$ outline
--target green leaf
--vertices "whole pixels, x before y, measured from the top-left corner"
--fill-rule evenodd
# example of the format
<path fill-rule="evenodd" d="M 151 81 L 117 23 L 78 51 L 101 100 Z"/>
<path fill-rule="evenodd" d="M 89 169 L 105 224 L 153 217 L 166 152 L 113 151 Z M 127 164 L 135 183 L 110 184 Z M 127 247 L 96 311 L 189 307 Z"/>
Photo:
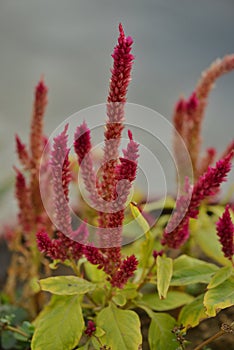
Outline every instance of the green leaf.
<path fill-rule="evenodd" d="M 130 202 L 130 207 L 132 214 L 134 218 L 142 229 L 145 234 L 146 232 L 146 234 L 150 231 L 150 227 L 147 221 L 143 216 L 137 206 L 131 203 Z"/>
<path fill-rule="evenodd" d="M 198 259 L 193 258 L 186 255 L 183 255 L 178 258 L 174 260 L 173 274 L 170 285 L 175 286 L 185 285 L 197 283 L 209 283 L 213 274 L 219 269 L 216 265 L 202 261 Z"/>
<path fill-rule="evenodd" d="M 78 348 L 78 350 L 88 350 L 89 348 L 90 341 L 89 340 L 86 344 L 81 347 Z"/>
<path fill-rule="evenodd" d="M 89 262 L 85 262 L 84 267 L 85 265 L 85 271 L 88 278 L 89 279 L 93 282 L 103 282 L 101 281 L 105 280 L 106 275 L 104 271 L 97 268 L 97 266 L 92 264 Z"/>
<path fill-rule="evenodd" d="M 213 217 L 210 217 L 202 210 L 197 221 L 196 229 L 192 233 L 195 241 L 206 255 L 211 258 L 215 261 L 223 265 L 229 265 L 232 263 L 228 259 L 224 257 L 222 250 L 221 244 L 219 242 Z"/>
<path fill-rule="evenodd" d="M 136 301 L 139 306 L 143 304 L 147 306 L 151 309 L 157 311 L 165 311 L 174 309 L 186 304 L 191 303 L 194 299 L 193 297 L 188 294 L 182 292 L 176 291 L 169 291 L 167 294 L 167 298 L 165 299 L 160 299 L 158 295 L 156 294 L 145 294 L 140 301 Z"/>
<path fill-rule="evenodd" d="M 231 266 L 228 266 L 221 268 L 215 273 L 207 287 L 209 289 L 213 288 L 224 282 L 226 280 L 232 275 L 232 272 L 233 270 Z"/>
<path fill-rule="evenodd" d="M 208 290 L 205 295 L 204 300 L 204 307 L 205 305 L 207 315 L 212 317 L 216 315 L 216 313 L 219 309 L 223 309 L 234 305 L 234 278 L 229 278 L 229 279 L 218 285 L 214 288 Z"/>
<path fill-rule="evenodd" d="M 167 314 L 163 313 L 154 313 L 152 312 L 149 316 L 152 318 L 149 330 L 148 338 L 150 347 L 151 350 L 174 350 L 178 349 L 179 344 L 177 343 L 175 334 L 172 333 L 172 329 L 174 328 L 176 324 L 176 320 L 174 318 Z"/>
<path fill-rule="evenodd" d="M 129 282 L 128 282 L 121 291 L 121 294 L 127 299 L 134 299 L 138 296 L 137 285 L 133 283 Z"/>
<path fill-rule="evenodd" d="M 130 350 L 137 349 L 142 342 L 142 338 L 140 328 L 140 321 L 138 316 L 135 312 L 127 310 L 122 310 L 118 308 L 111 302 L 110 305 L 102 310 L 97 317 L 97 325 L 103 329 L 105 333 L 106 344 L 111 347 L 112 350 Z"/>
<path fill-rule="evenodd" d="M 120 306 L 124 306 L 126 304 L 127 300 L 125 296 L 120 293 L 119 293 L 115 295 L 112 299 L 116 305 Z"/>
<path fill-rule="evenodd" d="M 150 259 L 152 256 L 154 245 L 154 239 L 152 234 L 150 230 L 150 227 L 148 223 L 141 213 L 139 209 L 134 205 L 130 203 L 130 206 L 132 214 L 134 218 L 142 229 L 144 234 L 145 234 L 145 240 L 141 243 L 140 250 L 140 256 L 139 263 L 140 261 L 140 266 L 144 267 L 148 267 L 150 263 Z"/>
<path fill-rule="evenodd" d="M 35 322 L 36 328 L 32 340 L 32 345 L 31 343 L 32 350 L 70 350 L 74 348 L 79 343 L 84 327 L 84 323 L 82 313 L 78 296 L 60 296 L 54 295 L 49 303 L 39 315 Z"/>
<path fill-rule="evenodd" d="M 8 331 L 1 331 L 1 338 L 0 336 L 1 342 L 1 348 L 5 350 L 12 349 L 16 346 L 16 339 L 14 337 L 12 332 Z"/>
<path fill-rule="evenodd" d="M 95 335 L 96 337 L 100 337 L 104 336 L 105 332 L 102 328 L 98 327 L 96 327 Z"/>
<path fill-rule="evenodd" d="M 94 284 L 83 279 L 75 276 L 58 276 L 54 277 L 50 277 L 45 279 L 41 279 L 39 282 L 40 286 L 43 291 L 47 291 L 54 294 L 59 295 L 71 295 L 84 294 L 86 293 L 94 290 L 96 286 Z"/>
<path fill-rule="evenodd" d="M 204 294 L 202 294 L 197 297 L 194 301 L 187 305 L 183 307 L 179 315 L 178 322 L 180 324 L 187 328 L 197 326 L 200 322 L 202 320 L 206 318 L 207 318 L 206 311 L 203 304 Z"/>
<path fill-rule="evenodd" d="M 157 286 L 158 292 L 160 299 L 164 299 L 166 298 L 172 275 L 173 269 L 173 262 L 171 258 L 164 257 L 158 256 L 157 259 Z"/>

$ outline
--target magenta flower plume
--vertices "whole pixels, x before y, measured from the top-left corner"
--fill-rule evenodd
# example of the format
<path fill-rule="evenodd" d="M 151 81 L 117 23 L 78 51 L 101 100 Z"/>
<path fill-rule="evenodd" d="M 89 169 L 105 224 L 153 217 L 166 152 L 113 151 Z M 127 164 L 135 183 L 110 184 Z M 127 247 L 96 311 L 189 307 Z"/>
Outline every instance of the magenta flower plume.
<path fill-rule="evenodd" d="M 74 149 L 77 155 L 81 173 L 86 189 L 89 194 L 89 197 L 94 205 L 100 207 L 102 201 L 99 197 L 97 186 L 96 176 L 94 171 L 93 162 L 90 152 L 92 148 L 91 142 L 90 131 L 85 122 L 82 123 L 76 130 L 74 137 Z"/>
<path fill-rule="evenodd" d="M 90 151 L 92 147 L 91 142 L 90 131 L 88 128 L 86 123 L 84 122 L 78 127 L 77 128 L 74 137 L 74 148 L 77 155 L 79 164 L 81 164 L 83 160 L 87 155 Z"/>
<path fill-rule="evenodd" d="M 54 138 L 53 147 L 51 154 L 51 158 L 50 163 L 52 178 L 53 190 L 55 215 L 54 219 L 58 230 L 62 232 L 68 237 L 71 233 L 71 220 L 69 207 L 68 202 L 68 185 L 71 179 L 71 175 L 69 169 L 69 162 L 68 155 L 69 151 L 67 147 L 67 141 L 68 137 L 67 133 L 68 125 L 66 125 L 63 132 Z"/>
<path fill-rule="evenodd" d="M 47 97 L 48 89 L 46 85 L 44 83 L 43 79 L 41 79 L 36 87 L 35 92 L 34 104 L 32 120 L 31 127 L 31 133 L 30 146 L 32 154 L 32 159 L 33 163 L 39 166 L 40 159 L 42 154 L 44 144 L 43 133 L 43 119 L 47 103 Z"/>
<path fill-rule="evenodd" d="M 16 146 L 16 151 L 19 159 L 21 163 L 25 170 L 28 170 L 30 167 L 30 158 L 25 144 L 23 143 L 22 142 L 18 135 L 15 136 Z"/>
<path fill-rule="evenodd" d="M 201 77 L 198 83 L 195 91 L 197 96 L 200 103 L 199 106 L 199 115 L 200 115 L 199 119 L 203 119 L 204 113 L 208 102 L 208 98 L 210 93 L 215 85 L 215 81 L 223 75 L 230 72 L 234 69 L 234 54 L 233 54 L 225 56 L 221 59 L 218 59 L 214 62 L 211 65 L 207 70 L 203 72 Z"/>
<path fill-rule="evenodd" d="M 176 206 L 176 210 L 172 217 L 163 234 L 162 241 L 161 241 L 163 245 L 167 245 L 171 248 L 179 248 L 188 239 L 189 235 L 189 218 L 197 218 L 199 211 L 199 207 L 203 200 L 211 196 L 216 194 L 219 189 L 222 182 L 226 181 L 227 175 L 231 169 L 231 160 L 234 152 L 230 152 L 225 158 L 220 160 L 216 163 L 215 167 L 209 167 L 205 174 L 199 177 L 199 178 L 193 189 L 191 199 L 189 205 L 184 199 L 185 198 L 179 199 L 179 205 Z M 183 200 L 186 207 L 187 203 L 188 204 L 187 209 L 183 206 Z"/>
<path fill-rule="evenodd" d="M 196 180 L 202 174 L 201 170 L 201 162 L 199 158 L 201 146 L 201 129 L 206 107 L 208 102 L 208 98 L 214 86 L 215 81 L 224 74 L 234 70 L 234 55 L 229 55 L 216 61 L 205 71 L 202 74 L 201 78 L 192 94 L 187 101 L 181 99 L 177 105 L 174 114 L 173 120 L 176 131 L 177 130 L 184 140 L 190 155 L 193 167 L 194 176 Z M 181 150 L 180 142 L 178 142 L 178 138 L 174 132 L 174 151 L 180 173 L 180 174 L 184 175 L 183 166 L 183 150 Z M 228 154 L 231 148 L 229 148 L 226 153 L 221 158 Z"/>
<path fill-rule="evenodd" d="M 29 188 L 27 187 L 24 175 L 17 169 L 15 167 L 16 173 L 15 194 L 18 202 L 19 212 L 19 221 L 22 227 L 23 231 L 23 232 L 27 234 L 32 233 L 34 226 L 34 212 L 31 203 L 31 193 Z"/>
<path fill-rule="evenodd" d="M 217 229 L 217 233 L 219 237 L 220 242 L 222 246 L 222 250 L 224 254 L 225 258 L 226 256 L 231 262 L 234 254 L 234 225 L 231 219 L 230 210 L 230 209 L 229 205 L 227 205 L 223 214 L 220 218 L 216 225 Z"/>
<path fill-rule="evenodd" d="M 106 263 L 106 259 L 102 252 L 98 248 L 91 246 L 87 245 L 86 247 L 85 245 L 83 249 L 85 256 L 90 263 L 94 265 L 98 265 L 99 270 L 100 269 L 104 269 L 105 270 Z"/>
<path fill-rule="evenodd" d="M 118 45 L 116 46 L 112 55 L 114 61 L 110 83 L 109 91 L 109 95 L 107 99 L 107 119 L 105 135 L 104 156 L 104 163 L 102 171 L 102 195 L 105 200 L 110 201 L 113 197 L 113 193 L 115 186 L 114 177 L 115 169 L 118 159 L 118 148 L 120 144 L 121 136 L 123 128 L 124 114 L 124 105 L 126 101 L 126 96 L 129 83 L 131 79 L 131 70 L 134 57 L 131 53 L 131 49 L 133 42 L 132 37 L 125 37 L 122 25 L 120 23 L 119 28 L 120 34 L 118 40 Z"/>
<path fill-rule="evenodd" d="M 112 56 L 114 60 L 112 71 L 112 77 L 110 83 L 110 87 L 109 91 L 108 102 L 126 102 L 126 95 L 129 83 L 131 79 L 131 74 L 132 64 L 134 57 L 131 53 L 131 48 L 134 40 L 130 37 L 126 37 L 123 29 L 122 24 L 119 24 L 119 33 L 120 33 L 117 46 L 114 49 Z"/>
<path fill-rule="evenodd" d="M 125 258 L 122 262 L 119 269 L 118 270 L 112 278 L 111 281 L 111 283 L 114 287 L 123 288 L 124 286 L 127 282 L 134 274 L 134 273 L 137 268 L 138 262 L 135 256 L 133 254 L 132 256 Z"/>
<path fill-rule="evenodd" d="M 36 234 L 37 240 L 38 249 L 48 257 L 54 259 L 64 261 L 70 259 L 79 260 L 83 254 L 83 246 L 79 243 L 74 241 L 67 237 L 62 233 L 58 232 L 56 238 L 52 239 L 49 236 L 43 229 Z M 80 225 L 80 235 L 86 235 L 86 229 L 84 225 Z"/>
<path fill-rule="evenodd" d="M 25 232 L 29 232 L 32 228 L 32 221 L 33 217 L 31 214 L 30 192 L 26 184 L 25 178 L 23 174 L 17 169 L 15 168 L 17 174 L 16 175 L 15 191 L 16 197 L 18 201 L 18 205 L 20 210 L 19 215 L 19 220 Z"/>
<path fill-rule="evenodd" d="M 184 125 L 184 120 L 186 116 L 187 110 L 187 104 L 184 98 L 180 98 L 175 107 L 173 117 L 173 123 L 177 132 L 183 137 L 183 133 L 185 124 Z"/>
<path fill-rule="evenodd" d="M 212 165 L 215 159 L 217 153 L 215 148 L 208 148 L 206 151 L 206 153 L 202 159 L 200 160 L 198 170 L 198 175 L 200 176 L 204 174 L 207 171 L 208 167 Z M 221 158 L 224 158 L 227 154 L 223 157 Z M 229 151 L 228 153 L 230 153 Z"/>
<path fill-rule="evenodd" d="M 179 196 L 176 202 L 176 208 L 173 214 L 164 231 L 163 237 L 161 242 L 163 245 L 167 245 L 171 248 L 176 249 L 180 247 L 187 240 L 189 236 L 189 217 L 187 216 L 187 212 L 191 198 L 192 186 L 190 186 L 188 177 L 186 179 L 184 189 L 185 194 Z"/>
<path fill-rule="evenodd" d="M 224 158 L 220 160 L 216 163 L 215 167 L 209 167 L 206 173 L 200 177 L 194 187 L 191 200 L 188 211 L 188 215 L 192 218 L 197 218 L 198 212 L 198 208 L 200 204 L 204 199 L 208 197 L 216 194 L 219 189 L 221 184 L 226 181 L 227 175 L 231 169 L 231 160 L 233 156 L 233 151 Z"/>
<path fill-rule="evenodd" d="M 139 156 L 138 151 L 139 145 L 133 140 L 131 131 L 128 133 L 130 139 L 126 150 L 123 150 L 124 157 L 120 157 L 120 164 L 116 166 L 115 173 L 115 177 L 116 189 L 113 200 L 110 206 L 110 213 L 105 213 L 106 225 L 107 228 L 111 228 L 111 230 L 103 230 L 103 234 L 107 237 L 102 237 L 103 241 L 107 241 L 109 246 L 117 247 L 120 247 L 122 242 L 122 226 L 124 218 L 124 210 L 127 199 L 130 192 L 132 182 L 135 180 L 137 171 L 137 160 Z"/>
<path fill-rule="evenodd" d="M 234 138 L 227 146 L 220 158 L 220 159 L 224 158 L 230 153 L 233 151 L 234 151 Z M 232 153 L 233 155 L 234 158 L 234 152 Z"/>
<path fill-rule="evenodd" d="M 94 334 L 96 330 L 96 326 L 94 322 L 91 320 L 89 320 L 87 324 L 87 326 L 85 330 L 85 334 L 89 336 L 90 337 Z"/>

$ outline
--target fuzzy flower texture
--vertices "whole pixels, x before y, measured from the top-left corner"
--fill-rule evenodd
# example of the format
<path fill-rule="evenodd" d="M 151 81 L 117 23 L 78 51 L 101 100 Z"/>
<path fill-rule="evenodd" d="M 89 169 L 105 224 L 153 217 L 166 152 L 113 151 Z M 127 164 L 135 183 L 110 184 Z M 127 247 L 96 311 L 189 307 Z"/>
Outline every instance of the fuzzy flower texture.
<path fill-rule="evenodd" d="M 90 130 L 85 122 L 78 126 L 74 135 L 74 148 L 79 166 L 80 173 L 91 204 L 97 211 L 99 225 L 95 231 L 99 241 L 98 248 L 88 240 L 89 236 L 87 225 L 83 224 L 74 231 L 72 225 L 68 200 L 69 184 L 72 178 L 70 167 L 68 143 L 68 125 L 54 140 L 49 165 L 52 176 L 54 216 L 54 222 L 58 231 L 55 237 L 50 237 L 46 230 L 42 230 L 37 233 L 37 239 L 39 250 L 52 259 L 59 259 L 63 261 L 70 258 L 77 260 L 84 254 L 88 261 L 106 272 L 107 278 L 114 287 L 122 288 L 133 275 L 138 263 L 135 256 L 123 257 L 121 251 L 124 214 L 126 202 L 131 189 L 131 184 L 135 180 L 137 169 L 138 145 L 133 139 L 132 133 L 128 130 L 129 142 L 121 157 L 118 152 L 124 127 L 124 108 L 128 86 L 130 81 L 133 58 L 131 51 L 133 40 L 125 35 L 120 23 L 118 43 L 112 56 L 114 60 L 107 101 L 107 118 L 105 131 L 103 164 L 98 174 L 95 173 L 94 161 L 91 153 L 92 147 Z M 94 331 L 90 320 L 87 330 L 88 336 Z"/>

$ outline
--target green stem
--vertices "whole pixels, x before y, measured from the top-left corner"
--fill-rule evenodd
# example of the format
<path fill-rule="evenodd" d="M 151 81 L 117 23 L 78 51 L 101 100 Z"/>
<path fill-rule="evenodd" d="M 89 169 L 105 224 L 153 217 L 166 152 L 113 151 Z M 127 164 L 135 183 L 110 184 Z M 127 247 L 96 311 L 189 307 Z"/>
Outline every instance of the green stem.
<path fill-rule="evenodd" d="M 8 325 L 7 325 L 3 328 L 6 330 L 17 333 L 27 338 L 28 340 L 29 336 L 29 335 L 21 330 L 15 327 Z"/>
<path fill-rule="evenodd" d="M 88 293 L 85 295 L 88 300 L 96 307 L 99 306 Z"/>
<path fill-rule="evenodd" d="M 139 291 L 144 285 L 147 281 L 148 277 L 152 271 L 156 264 L 156 260 L 155 259 L 153 263 L 146 274 L 144 273 L 145 269 L 143 270 L 142 277 L 138 286 L 136 290 Z"/>
<path fill-rule="evenodd" d="M 75 274 L 79 277 L 80 276 L 80 272 L 77 266 L 77 265 L 73 259 L 70 259 L 70 263 L 73 270 Z"/>

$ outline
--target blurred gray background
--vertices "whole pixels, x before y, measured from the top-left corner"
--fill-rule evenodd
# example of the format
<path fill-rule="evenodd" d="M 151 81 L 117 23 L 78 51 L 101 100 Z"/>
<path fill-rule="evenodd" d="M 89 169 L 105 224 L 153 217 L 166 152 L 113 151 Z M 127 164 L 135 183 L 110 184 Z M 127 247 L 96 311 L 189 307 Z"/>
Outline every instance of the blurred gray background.
<path fill-rule="evenodd" d="M 5 0 L 0 0 L 0 144 L 1 160 L 0 185 L 12 176 L 12 165 L 15 161 L 14 148 L 14 135 L 16 131 L 25 140 L 27 140 L 32 106 L 34 88 L 42 73 L 49 88 L 49 102 L 46 119 L 46 130 L 49 135 L 65 118 L 79 110 L 105 101 L 112 62 L 110 55 L 118 37 L 118 23 L 122 21 L 126 33 L 134 38 L 134 53 L 136 57 L 133 72 L 133 77 L 128 95 L 129 101 L 154 109 L 170 120 L 174 103 L 182 93 L 187 97 L 193 89 L 202 71 L 216 58 L 234 52 L 234 0 L 228 0 L 102 0 Z M 216 88 L 211 97 L 203 131 L 204 147 L 214 145 L 221 151 L 234 136 L 233 117 L 234 73 L 219 80 Z M 0 217 L 13 206 L 12 197 L 7 196 Z M 157 194 L 157 185 L 154 192 Z"/>

